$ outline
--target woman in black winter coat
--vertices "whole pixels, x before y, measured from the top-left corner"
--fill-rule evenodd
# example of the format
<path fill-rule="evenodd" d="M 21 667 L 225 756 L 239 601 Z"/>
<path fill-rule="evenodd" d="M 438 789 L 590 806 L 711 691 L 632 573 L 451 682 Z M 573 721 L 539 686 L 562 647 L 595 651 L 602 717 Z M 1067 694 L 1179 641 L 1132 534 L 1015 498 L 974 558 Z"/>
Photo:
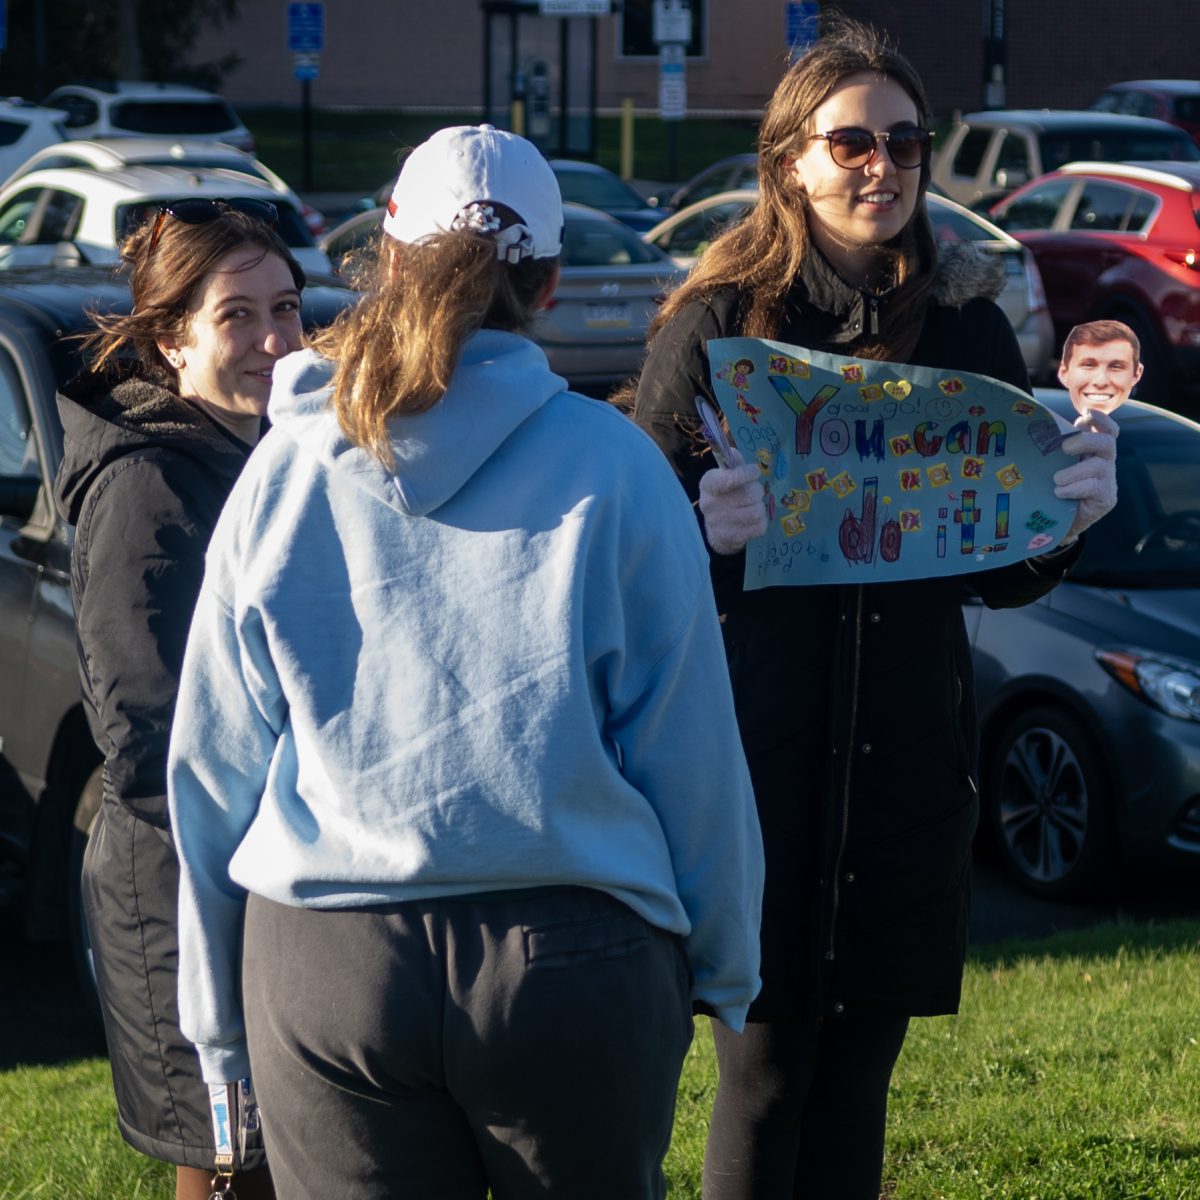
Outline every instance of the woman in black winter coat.
<path fill-rule="evenodd" d="M 657 440 L 703 515 L 743 738 L 758 802 L 766 856 L 761 992 L 742 1037 L 713 1027 L 721 1073 L 706 1159 L 704 1189 L 707 1200 L 800 1197 L 875 1200 L 880 1186 L 888 1083 L 911 1017 L 956 1011 L 966 942 L 971 842 L 977 821 L 975 704 L 961 580 L 949 578 L 852 586 L 776 587 L 743 592 L 743 545 L 767 527 L 757 463 L 715 469 L 698 436 L 692 397 L 711 394 L 707 342 L 725 336 L 761 336 L 820 351 L 983 374 L 1029 389 L 1015 334 L 992 298 L 999 292 L 998 264 L 972 252 L 939 256 L 923 201 L 929 178 L 928 105 L 912 66 L 871 29 L 845 21 L 788 70 L 766 111 L 759 138 L 760 201 L 745 221 L 715 242 L 659 314 L 634 405 L 635 419 Z M 1069 540 L 1113 503 L 1114 426 L 1101 414 L 1062 448 L 1088 457 L 1061 473 L 1059 495 L 1082 500 Z M 1080 554 L 1077 543 L 1053 554 L 969 577 L 970 586 L 992 607 L 1026 604 L 1055 586 Z"/>
<path fill-rule="evenodd" d="M 260 434 L 275 360 L 300 346 L 301 270 L 271 226 L 274 206 L 256 203 L 245 213 L 221 201 L 192 199 L 164 207 L 122 247 L 131 274 L 132 315 L 96 315 L 92 368 L 71 382 L 59 397 L 65 449 L 55 492 L 60 511 L 76 527 L 71 573 L 85 710 L 104 763 L 103 799 L 84 862 L 83 896 L 116 1091 L 120 1130 L 132 1147 L 176 1166 L 177 1200 L 203 1200 L 211 1194 L 215 1149 L 209 1097 L 193 1046 L 178 1029 L 176 992 L 178 868 L 167 815 L 166 756 L 185 639 L 203 575 L 205 549 L 223 504 Z M 249 1145 L 235 1184 L 241 1200 L 273 1195 L 258 1139 Z"/>

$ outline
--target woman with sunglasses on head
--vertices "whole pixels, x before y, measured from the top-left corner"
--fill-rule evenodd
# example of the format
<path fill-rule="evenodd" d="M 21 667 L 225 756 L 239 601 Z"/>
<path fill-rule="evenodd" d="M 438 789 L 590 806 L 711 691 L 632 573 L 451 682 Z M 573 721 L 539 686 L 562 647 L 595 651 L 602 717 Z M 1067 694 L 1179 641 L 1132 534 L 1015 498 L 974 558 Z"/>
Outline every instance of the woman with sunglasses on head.
<path fill-rule="evenodd" d="M 742 591 L 743 546 L 767 528 L 758 463 L 719 468 L 699 448 L 693 396 L 712 394 L 706 345 L 713 337 L 754 335 L 831 353 L 979 373 L 1029 389 L 1014 332 L 993 300 L 1003 280 L 999 262 L 972 253 L 938 252 L 924 206 L 929 170 L 928 108 L 921 83 L 906 60 L 872 29 L 844 20 L 789 69 L 767 107 L 759 136 L 760 200 L 744 221 L 712 244 L 686 281 L 662 306 L 634 403 L 635 419 L 657 439 L 702 515 L 741 729 L 755 787 L 767 864 L 761 936 L 763 985 L 741 1037 L 714 1025 L 720 1077 L 705 1165 L 706 1200 L 782 1200 L 794 1197 L 876 1200 L 880 1188 L 888 1084 L 911 1017 L 956 1011 L 966 941 L 971 845 L 977 819 L 974 694 L 960 580 L 949 578 L 858 586 L 804 586 Z M 1098 415 L 1098 431 L 1069 438 L 1063 449 L 1097 456 L 1062 472 L 1064 493 L 1082 499 L 1072 536 L 1112 505 L 1113 429 Z M 1054 554 L 968 578 L 988 605 L 1027 603 L 1054 587 L 1078 557 L 1078 545 Z"/>
<path fill-rule="evenodd" d="M 167 747 L 187 632 L 202 577 L 206 546 L 228 493 L 260 436 L 275 362 L 300 345 L 302 271 L 269 223 L 274 206 L 192 198 L 165 207 L 129 237 L 121 249 L 133 292 L 131 314 L 96 314 L 90 369 L 66 385 L 59 399 L 65 446 L 55 492 L 59 508 L 75 528 L 71 574 L 85 709 L 104 763 L 102 800 L 84 862 L 83 893 L 123 1137 L 150 1157 L 175 1164 L 177 1200 L 207 1200 L 213 1189 L 215 1147 L 209 1094 L 193 1046 L 179 1031 L 177 1011 L 177 861 L 169 829 L 166 777 Z M 235 1179 L 239 1200 L 273 1195 L 260 1140 L 250 1143 Z"/>
<path fill-rule="evenodd" d="M 702 544 L 689 506 L 654 444 L 606 404 L 570 392 L 526 333 L 557 287 L 564 215 L 556 177 L 531 142 L 485 125 L 443 129 L 413 151 L 398 178 L 358 306 L 280 366 L 271 399 L 272 432 L 241 477 L 215 531 L 187 649 L 170 755 L 170 807 L 181 860 L 181 1016 L 211 1084 L 252 1069 L 279 1194 L 376 1200 L 509 1200 L 661 1200 L 676 1088 L 691 1034 L 693 997 L 737 1029 L 756 988 L 762 855 Z"/>

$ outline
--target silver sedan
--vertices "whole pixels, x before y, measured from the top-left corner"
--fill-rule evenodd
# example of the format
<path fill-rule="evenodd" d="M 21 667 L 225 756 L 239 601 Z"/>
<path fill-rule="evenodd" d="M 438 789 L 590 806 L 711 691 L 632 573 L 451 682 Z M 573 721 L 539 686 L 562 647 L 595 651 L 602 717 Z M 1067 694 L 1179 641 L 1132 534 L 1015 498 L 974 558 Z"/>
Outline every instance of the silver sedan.
<path fill-rule="evenodd" d="M 603 394 L 612 386 L 638 373 L 644 353 L 647 330 L 663 294 L 686 274 L 666 253 L 647 243 L 630 227 L 597 210 L 570 203 L 564 205 L 565 224 L 561 278 L 553 300 L 532 331 L 532 336 L 543 347 L 552 369 L 565 377 L 574 388 Z M 376 208 L 347 219 L 318 243 L 335 264 L 379 234 L 384 209 Z"/>

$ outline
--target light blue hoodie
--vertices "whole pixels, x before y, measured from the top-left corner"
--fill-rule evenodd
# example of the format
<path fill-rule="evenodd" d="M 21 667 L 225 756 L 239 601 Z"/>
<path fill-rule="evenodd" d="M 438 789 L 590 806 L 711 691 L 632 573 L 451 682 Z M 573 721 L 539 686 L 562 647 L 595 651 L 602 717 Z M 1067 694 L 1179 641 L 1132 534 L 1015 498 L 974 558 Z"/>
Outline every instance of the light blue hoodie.
<path fill-rule="evenodd" d="M 277 363 L 270 409 L 273 430 L 251 456 L 215 530 L 186 654 L 170 752 L 170 812 L 180 858 L 180 1017 L 210 1083 L 236 1079 L 248 1071 L 239 994 L 240 939 L 246 890 L 291 905 L 332 908 L 541 885 L 575 884 L 608 891 L 656 925 L 684 936 L 697 996 L 737 1030 L 758 987 L 762 852 L 748 771 L 742 754 L 703 544 L 687 500 L 660 451 L 633 423 L 607 405 L 569 392 L 534 343 L 515 334 L 484 330 L 468 341 L 445 397 L 429 411 L 391 422 L 394 473 L 346 439 L 329 407 L 331 364 L 308 351 Z"/>

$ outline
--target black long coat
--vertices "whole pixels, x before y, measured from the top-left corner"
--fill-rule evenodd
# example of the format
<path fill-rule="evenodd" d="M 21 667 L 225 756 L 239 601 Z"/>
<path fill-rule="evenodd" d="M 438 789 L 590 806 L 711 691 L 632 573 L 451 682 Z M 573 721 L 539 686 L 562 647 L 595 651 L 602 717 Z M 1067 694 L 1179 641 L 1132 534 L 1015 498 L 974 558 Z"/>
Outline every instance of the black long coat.
<path fill-rule="evenodd" d="M 713 580 L 725 635 L 741 732 L 755 788 L 767 859 L 762 931 L 763 991 L 751 1010 L 751 1020 L 881 1014 L 928 1015 L 957 1010 L 966 942 L 971 845 L 978 818 L 976 713 L 970 652 L 961 607 L 967 586 L 992 607 L 1018 606 L 1038 598 L 1062 578 L 1078 556 L 1078 548 L 1042 565 L 1027 561 L 967 577 L 862 585 L 741 589 L 743 555 L 713 558 Z M 706 348 L 709 338 L 738 335 L 738 296 L 728 292 L 686 306 L 654 339 L 638 389 L 634 417 L 662 447 L 694 502 L 710 456 L 698 454 L 692 400 L 697 392 L 711 396 Z M 910 363 L 985 374 L 1028 389 L 1028 378 L 1012 328 L 987 293 L 991 273 L 960 258 L 948 280 L 942 275 Z M 778 341 L 849 354 L 864 323 L 863 297 L 825 269 L 798 288 Z"/>
<path fill-rule="evenodd" d="M 167 829 L 166 760 L 171 721 L 187 633 L 203 576 L 205 551 L 220 511 L 251 450 L 195 406 L 181 399 L 158 378 L 130 365 L 107 374 L 84 373 L 65 387 L 57 402 L 64 429 L 64 455 L 56 481 L 56 503 L 64 518 L 76 527 L 72 561 L 72 593 L 76 616 L 82 692 L 91 730 L 105 761 L 105 792 L 141 819 Z"/>

